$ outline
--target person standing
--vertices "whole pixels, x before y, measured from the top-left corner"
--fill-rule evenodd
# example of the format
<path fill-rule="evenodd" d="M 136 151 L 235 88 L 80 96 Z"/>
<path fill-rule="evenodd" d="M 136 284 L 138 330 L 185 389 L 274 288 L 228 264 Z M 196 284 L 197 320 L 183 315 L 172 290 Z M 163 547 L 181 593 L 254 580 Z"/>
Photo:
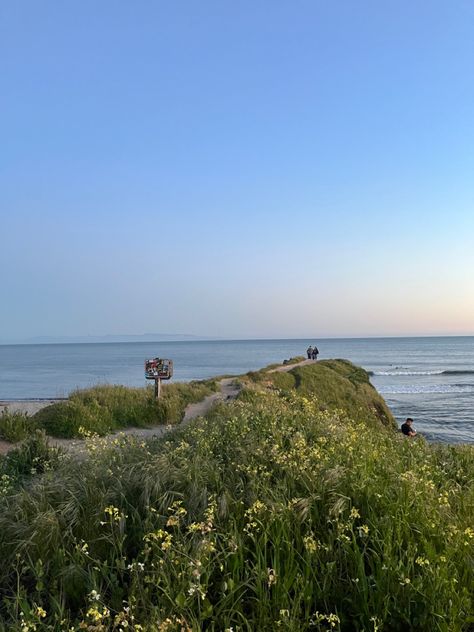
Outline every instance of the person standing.
<path fill-rule="evenodd" d="M 319 351 L 315 344 L 312 350 L 312 358 L 313 360 L 317 360 L 317 355 L 318 357 Z"/>
<path fill-rule="evenodd" d="M 310 345 L 307 350 L 307 357 L 308 359 L 312 359 L 313 348 Z"/>

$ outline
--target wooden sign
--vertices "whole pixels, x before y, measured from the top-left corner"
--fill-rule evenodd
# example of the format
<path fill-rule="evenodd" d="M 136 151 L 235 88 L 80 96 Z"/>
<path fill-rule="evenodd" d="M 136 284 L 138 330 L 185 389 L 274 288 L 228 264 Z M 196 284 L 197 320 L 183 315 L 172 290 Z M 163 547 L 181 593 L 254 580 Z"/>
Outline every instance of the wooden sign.
<path fill-rule="evenodd" d="M 173 373 L 173 361 L 169 359 L 155 358 L 154 359 L 146 360 L 145 363 L 145 375 L 146 379 L 157 380 L 157 379 L 164 380 L 168 380 L 172 377 Z"/>

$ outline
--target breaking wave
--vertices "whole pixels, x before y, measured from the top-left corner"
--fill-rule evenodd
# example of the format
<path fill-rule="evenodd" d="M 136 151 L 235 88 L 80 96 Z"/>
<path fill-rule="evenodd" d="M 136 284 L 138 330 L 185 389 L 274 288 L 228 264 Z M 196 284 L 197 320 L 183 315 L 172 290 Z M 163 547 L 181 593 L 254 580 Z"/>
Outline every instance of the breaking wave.
<path fill-rule="evenodd" d="M 412 371 L 408 370 L 398 371 L 394 371 L 374 371 L 370 372 L 370 375 L 379 376 L 406 376 L 429 375 L 440 375 L 445 372 L 437 370 L 433 371 Z"/>
<path fill-rule="evenodd" d="M 368 372 L 370 376 L 416 376 L 439 375 L 474 375 L 474 370 L 443 370 L 421 371 L 414 371 L 406 370 L 400 371 L 394 370 L 396 371 L 370 371 Z"/>

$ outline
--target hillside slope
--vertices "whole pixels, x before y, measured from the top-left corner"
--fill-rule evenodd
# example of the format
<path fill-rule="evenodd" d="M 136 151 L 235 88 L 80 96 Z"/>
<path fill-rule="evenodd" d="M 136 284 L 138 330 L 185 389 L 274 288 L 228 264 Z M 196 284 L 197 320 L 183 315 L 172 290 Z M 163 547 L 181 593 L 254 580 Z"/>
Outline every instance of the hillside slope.
<path fill-rule="evenodd" d="M 249 632 L 277 630 L 292 632 L 471 632 L 474 619 L 472 587 L 474 583 L 472 509 L 474 502 L 474 451 L 472 446 L 433 445 L 392 432 L 377 407 L 380 402 L 362 371 L 341 360 L 271 372 L 267 369 L 242 377 L 243 388 L 237 399 L 218 404 L 210 413 L 151 442 L 124 436 L 113 441 L 90 439 L 88 459 L 67 458 L 47 446 L 40 434 L 0 462 L 0 631 L 65 630 L 160 632 Z"/>
<path fill-rule="evenodd" d="M 384 400 L 370 382 L 369 375 L 365 370 L 346 360 L 324 360 L 302 366 L 296 366 L 284 372 L 276 371 L 267 368 L 257 372 L 247 373 L 246 380 L 257 384 L 275 387 L 285 392 L 295 391 L 300 395 L 315 396 L 320 404 L 320 410 L 342 410 L 355 421 L 363 420 L 371 424 L 381 424 L 388 428 L 396 428 L 396 422 Z"/>

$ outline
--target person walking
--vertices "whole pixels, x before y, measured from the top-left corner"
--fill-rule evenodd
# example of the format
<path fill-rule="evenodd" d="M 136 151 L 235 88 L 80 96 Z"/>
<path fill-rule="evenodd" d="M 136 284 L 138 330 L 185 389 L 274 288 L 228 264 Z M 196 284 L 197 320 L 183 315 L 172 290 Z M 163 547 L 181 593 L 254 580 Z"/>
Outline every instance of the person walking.
<path fill-rule="evenodd" d="M 312 350 L 312 352 L 311 356 L 313 360 L 317 360 L 317 355 L 318 357 L 319 351 L 315 344 Z"/>
<path fill-rule="evenodd" d="M 313 348 L 310 345 L 307 350 L 307 357 L 308 359 L 312 359 Z"/>

